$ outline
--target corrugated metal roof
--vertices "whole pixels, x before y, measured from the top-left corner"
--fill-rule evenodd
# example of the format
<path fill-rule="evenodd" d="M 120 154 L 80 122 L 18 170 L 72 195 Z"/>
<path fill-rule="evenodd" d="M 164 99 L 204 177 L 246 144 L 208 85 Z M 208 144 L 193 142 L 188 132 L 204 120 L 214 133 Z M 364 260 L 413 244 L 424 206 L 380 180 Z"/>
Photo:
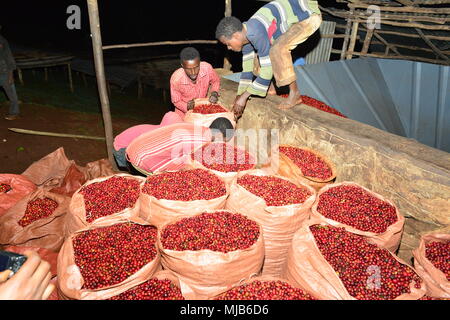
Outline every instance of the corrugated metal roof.
<path fill-rule="evenodd" d="M 296 67 L 298 85 L 302 93 L 325 102 L 350 118 L 398 135 L 409 137 L 429 146 L 450 152 L 450 67 L 425 63 L 401 60 L 366 58 L 343 60 Z M 224 77 L 239 82 L 240 73 Z"/>

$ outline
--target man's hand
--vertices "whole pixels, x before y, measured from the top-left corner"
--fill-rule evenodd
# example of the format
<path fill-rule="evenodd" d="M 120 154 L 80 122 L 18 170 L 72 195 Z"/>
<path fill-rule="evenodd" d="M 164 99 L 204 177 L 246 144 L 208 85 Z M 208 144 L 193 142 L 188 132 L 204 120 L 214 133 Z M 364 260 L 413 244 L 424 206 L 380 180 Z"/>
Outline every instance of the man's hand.
<path fill-rule="evenodd" d="M 13 71 L 10 71 L 9 74 L 8 81 L 11 86 L 14 82 L 14 80 Z"/>
<path fill-rule="evenodd" d="M 0 273 L 0 300 L 47 300 L 54 289 L 54 285 L 49 283 L 51 279 L 50 266 L 48 262 L 42 260 L 37 253 L 28 251 L 23 254 L 27 256 L 26 261 L 16 274 L 13 275 L 10 279 L 6 280 L 10 274 L 9 270 Z"/>
<path fill-rule="evenodd" d="M 232 109 L 232 113 L 233 111 L 235 115 L 235 120 L 236 120 L 241 117 L 243 113 L 246 106 L 247 101 L 250 95 L 248 92 L 244 92 L 243 94 L 236 96 Z"/>
<path fill-rule="evenodd" d="M 217 103 L 218 102 L 219 94 L 217 91 L 213 91 L 213 93 L 212 91 L 209 99 L 209 102 L 213 103 Z"/>
<path fill-rule="evenodd" d="M 192 100 L 190 100 L 187 104 L 187 109 L 188 111 L 193 109 L 195 105 L 195 102 L 193 98 Z"/>

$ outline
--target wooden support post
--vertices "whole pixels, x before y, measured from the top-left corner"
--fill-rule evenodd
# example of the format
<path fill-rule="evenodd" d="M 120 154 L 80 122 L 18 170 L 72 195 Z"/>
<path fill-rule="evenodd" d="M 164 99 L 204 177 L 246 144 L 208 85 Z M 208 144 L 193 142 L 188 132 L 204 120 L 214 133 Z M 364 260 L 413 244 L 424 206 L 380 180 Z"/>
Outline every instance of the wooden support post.
<path fill-rule="evenodd" d="M 20 68 L 16 69 L 18 70 L 18 74 L 19 80 L 21 85 L 24 85 L 22 70 Z"/>
<path fill-rule="evenodd" d="M 71 68 L 71 64 L 69 63 L 68 62 L 67 66 L 69 81 L 70 89 L 73 94 L 74 91 L 73 82 Z"/>
<path fill-rule="evenodd" d="M 425 43 L 429 45 L 432 50 L 433 50 L 435 54 L 446 61 L 450 61 L 449 57 L 448 57 L 436 46 L 432 43 L 422 31 L 421 29 L 415 28 L 420 37 L 424 40 Z"/>
<path fill-rule="evenodd" d="M 138 77 L 138 98 L 139 100 L 142 96 L 142 92 L 143 94 L 142 89 L 143 91 L 141 77 Z"/>
<path fill-rule="evenodd" d="M 342 48 L 341 55 L 341 59 L 345 59 L 347 48 L 350 37 L 351 24 L 352 24 L 351 18 L 347 18 L 347 24 L 345 30 L 345 35 Z M 353 14 L 353 9 L 351 11 Z"/>
<path fill-rule="evenodd" d="M 224 16 L 226 17 L 230 17 L 232 14 L 232 5 L 231 1 L 233 0 L 225 0 L 225 9 Z M 227 52 L 224 58 L 224 62 L 223 67 L 225 70 L 231 70 L 232 65 L 231 64 L 229 60 L 229 56 L 228 52 Z"/>
<path fill-rule="evenodd" d="M 85 75 L 82 71 L 81 74 L 81 76 L 84 84 L 85 86 L 86 88 L 87 86 L 87 80 Z"/>
<path fill-rule="evenodd" d="M 366 53 L 367 53 L 370 46 L 371 41 L 374 33 L 374 29 L 370 28 L 368 28 L 366 34 L 366 35 L 363 46 L 361 53 L 365 54 Z"/>
<path fill-rule="evenodd" d="M 354 52 L 354 50 L 356 43 L 356 39 L 358 31 L 359 26 L 359 22 L 353 22 L 352 30 L 351 34 L 349 47 L 347 52 L 346 59 L 352 59 L 352 55 L 351 52 Z M 350 53 L 348 53 L 349 51 Z"/>
<path fill-rule="evenodd" d="M 113 168 L 117 171 L 117 167 L 112 153 L 113 147 L 113 133 L 109 99 L 107 92 L 103 57 L 101 33 L 100 26 L 98 4 L 97 0 L 87 0 L 88 9 L 93 48 L 95 67 L 98 87 L 103 117 L 108 158 Z"/>

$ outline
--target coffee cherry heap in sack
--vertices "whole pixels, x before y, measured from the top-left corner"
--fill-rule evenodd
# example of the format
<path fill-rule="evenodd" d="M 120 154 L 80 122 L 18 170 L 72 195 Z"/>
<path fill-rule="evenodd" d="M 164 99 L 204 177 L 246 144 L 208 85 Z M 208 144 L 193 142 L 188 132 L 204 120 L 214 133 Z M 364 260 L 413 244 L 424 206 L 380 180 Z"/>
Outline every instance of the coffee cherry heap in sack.
<path fill-rule="evenodd" d="M 297 186 L 293 183 L 277 177 L 250 175 L 248 174 L 238 178 L 237 183 L 243 187 L 248 191 L 264 199 L 268 207 L 269 206 L 283 206 L 303 203 L 311 194 L 306 188 Z"/>
<path fill-rule="evenodd" d="M 444 273 L 448 281 L 450 281 L 450 241 L 442 242 L 433 241 L 426 245 L 426 258 L 438 269 Z"/>
<path fill-rule="evenodd" d="M 313 225 L 309 227 L 315 239 L 316 244 L 324 258 L 326 259 L 339 277 L 350 295 L 359 300 L 392 300 L 403 294 L 411 292 L 410 286 L 413 280 L 415 282 L 414 287 L 420 289 L 422 281 L 413 269 L 401 263 L 395 259 L 387 249 L 382 249 L 368 242 L 361 236 L 348 232 L 343 228 L 329 226 Z"/>
<path fill-rule="evenodd" d="M 302 290 L 294 287 L 285 282 L 277 280 L 278 281 L 265 281 L 255 280 L 253 282 L 236 287 L 216 297 L 216 300 L 316 300 L 316 299 Z"/>
<path fill-rule="evenodd" d="M 19 226 L 25 227 L 30 224 L 38 220 L 51 216 L 55 210 L 58 206 L 58 203 L 52 199 L 47 197 L 42 199 L 39 198 L 29 202 L 24 215 L 18 222 Z"/>
<path fill-rule="evenodd" d="M 208 114 L 220 113 L 229 112 L 221 106 L 217 104 L 202 104 L 200 105 L 196 105 L 193 110 L 193 113 Z"/>
<path fill-rule="evenodd" d="M 196 251 L 205 249 L 225 253 L 237 250 L 243 250 L 252 246 L 258 239 L 260 235 L 259 227 L 257 223 L 240 214 L 223 211 L 211 213 L 205 213 L 189 218 L 185 218 L 173 224 L 166 226 L 161 233 L 161 242 L 164 249 L 180 251 L 191 250 Z"/>
<path fill-rule="evenodd" d="M 214 199 L 226 195 L 227 190 L 226 189 L 225 184 L 220 178 L 206 170 L 200 169 L 193 169 L 193 170 L 170 172 L 163 173 L 151 176 L 148 177 L 143 187 L 142 192 L 158 199 L 162 199 L 182 201 L 207 200 Z"/>
<path fill-rule="evenodd" d="M 157 251 L 155 244 L 157 233 L 157 229 L 152 226 L 143 225 L 132 223 L 123 223 L 110 226 L 93 229 L 82 232 L 76 235 L 73 239 L 73 245 L 75 257 L 75 263 L 79 268 L 84 281 L 83 289 L 97 289 L 117 284 L 123 281 L 138 271 L 156 257 Z"/>
<path fill-rule="evenodd" d="M 89 224 L 99 218 L 119 212 L 127 208 L 133 207 L 140 195 L 140 184 L 137 180 L 121 177 L 113 177 L 100 182 L 96 182 L 83 187 L 79 192 L 83 195 L 86 211 L 86 220 Z"/>
<path fill-rule="evenodd" d="M 293 161 L 295 165 L 301 169 L 302 173 L 305 177 L 309 177 L 318 179 L 322 180 L 326 180 L 332 177 L 333 173 L 329 165 L 322 159 L 315 154 L 307 150 L 299 148 L 288 146 L 279 146 L 279 152 L 285 155 Z"/>
<path fill-rule="evenodd" d="M 160 280 L 160 279 L 153 278 L 135 287 L 122 293 L 107 300 L 185 300 L 183 296 L 179 287 L 174 284 L 171 280 L 167 279 Z"/>
<path fill-rule="evenodd" d="M 388 203 L 372 195 L 365 190 L 356 186 L 340 185 L 329 189 L 319 196 L 319 201 L 317 205 L 317 211 L 322 215 L 327 218 L 353 227 L 359 230 L 368 232 L 381 233 L 385 232 L 389 226 L 395 223 L 398 219 L 395 207 Z"/>
<path fill-rule="evenodd" d="M 191 157 L 202 164 L 206 168 L 222 172 L 237 172 L 252 169 L 255 164 L 250 162 L 253 160 L 248 152 L 244 150 L 222 142 L 216 142 L 207 144 L 192 154 Z"/>
<path fill-rule="evenodd" d="M 9 184 L 5 184 L 4 183 L 0 184 L 0 193 L 6 193 L 12 190 L 12 188 Z"/>

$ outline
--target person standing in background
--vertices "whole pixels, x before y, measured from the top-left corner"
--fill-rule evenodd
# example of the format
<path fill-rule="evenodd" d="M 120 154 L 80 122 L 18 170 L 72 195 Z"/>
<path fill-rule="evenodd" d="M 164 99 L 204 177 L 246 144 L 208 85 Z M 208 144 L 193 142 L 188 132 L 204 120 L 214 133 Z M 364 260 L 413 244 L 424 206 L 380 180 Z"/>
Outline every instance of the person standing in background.
<path fill-rule="evenodd" d="M 186 112 L 194 108 L 194 100 L 198 98 L 206 98 L 208 95 L 208 91 L 211 91 L 209 101 L 214 104 L 218 101 L 220 85 L 220 79 L 218 75 L 210 64 L 201 60 L 199 52 L 194 47 L 185 47 L 180 53 L 181 68 L 177 69 L 172 75 L 170 81 L 171 100 L 175 107 L 175 112 L 178 113 L 183 119 Z"/>
<path fill-rule="evenodd" d="M 14 77 L 13 72 L 16 68 L 16 64 L 8 43 L 6 39 L 0 35 L 0 85 L 4 90 L 10 102 L 9 113 L 5 117 L 6 120 L 14 120 L 18 118 L 20 112 L 19 109 L 18 99 L 14 82 Z M 1 25 L 0 30 L 1 32 Z"/>

